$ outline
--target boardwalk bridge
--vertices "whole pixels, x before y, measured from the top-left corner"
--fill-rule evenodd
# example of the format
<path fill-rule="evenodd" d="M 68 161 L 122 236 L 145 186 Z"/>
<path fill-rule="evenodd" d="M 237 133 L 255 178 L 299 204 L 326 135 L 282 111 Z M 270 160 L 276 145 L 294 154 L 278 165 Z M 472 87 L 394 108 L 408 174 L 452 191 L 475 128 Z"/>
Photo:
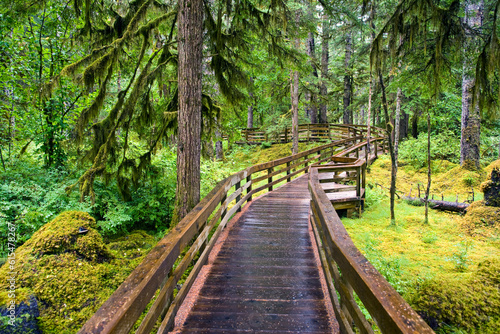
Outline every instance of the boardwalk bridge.
<path fill-rule="evenodd" d="M 374 159 L 387 148 L 383 129 L 373 128 L 368 142 L 366 126 L 328 126 L 328 132 L 309 127 L 308 138 L 327 139 L 329 143 L 291 156 L 250 167 L 223 180 L 167 235 L 153 249 L 125 281 L 82 328 L 79 333 L 350 333 L 433 333 L 430 328 L 377 271 L 353 244 L 340 219 L 336 210 L 346 210 L 348 215 L 362 210 L 364 204 L 366 160 Z M 372 318 L 366 318 L 358 303 L 362 303 Z"/>

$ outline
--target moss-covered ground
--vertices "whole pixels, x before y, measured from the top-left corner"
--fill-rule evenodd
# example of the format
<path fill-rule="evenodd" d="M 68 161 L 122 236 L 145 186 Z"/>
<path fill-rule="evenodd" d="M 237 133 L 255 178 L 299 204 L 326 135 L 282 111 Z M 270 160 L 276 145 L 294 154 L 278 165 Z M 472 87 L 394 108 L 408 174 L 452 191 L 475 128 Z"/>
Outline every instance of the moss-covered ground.
<path fill-rule="evenodd" d="M 500 241 L 499 210 L 485 207 L 480 200 L 471 206 L 466 216 L 431 210 L 429 224 L 424 224 L 424 208 L 412 206 L 400 200 L 396 206 L 396 226 L 390 226 L 388 189 L 390 180 L 390 160 L 383 155 L 369 168 L 366 209 L 360 218 L 342 219 L 355 244 L 388 280 L 432 326 L 443 332 L 472 333 L 493 333 L 500 325 L 499 269 Z M 158 239 L 142 231 L 134 231 L 126 235 L 103 239 L 93 217 L 86 213 L 68 210 L 46 224 L 23 245 L 16 250 L 16 302 L 28 301 L 32 295 L 37 297 L 40 310 L 39 327 L 45 333 L 74 333 L 114 291 L 140 262 Z M 216 182 L 243 168 L 291 155 L 290 143 L 270 146 L 244 146 L 227 153 L 225 161 L 203 163 L 202 172 L 205 188 L 202 193 L 208 192 Z M 460 202 L 471 198 L 470 190 L 474 187 L 476 200 L 482 199 L 479 189 L 480 184 L 485 181 L 494 164 L 476 172 L 467 171 L 447 161 L 437 161 L 432 164 L 433 178 L 431 194 L 453 201 L 458 193 Z M 417 184 L 426 184 L 426 169 L 417 169 L 403 163 L 399 164 L 398 189 L 402 193 L 416 195 Z M 7 263 L 0 270 L 0 304 L 8 303 L 6 280 L 10 272 Z M 300 152 L 318 145 L 301 143 Z"/>
<path fill-rule="evenodd" d="M 26 302 L 31 295 L 37 297 L 40 314 L 38 325 L 43 333 L 75 333 L 125 279 L 132 270 L 137 266 L 148 251 L 156 242 L 155 238 L 142 231 L 135 231 L 125 236 L 117 237 L 110 240 L 104 240 L 97 231 L 95 220 L 87 213 L 75 211 L 67 211 L 62 213 L 35 233 L 26 243 L 17 249 L 15 253 L 16 303 Z M 12 298 L 8 294 L 7 278 L 11 277 L 8 261 L 0 270 L 0 305 L 6 305 Z M 0 331 L 9 329 L 5 323 Z"/>
<path fill-rule="evenodd" d="M 372 165 L 368 174 L 367 207 L 360 218 L 341 218 L 355 244 L 385 277 L 436 330 L 449 333 L 494 333 L 500 326 L 500 272 L 500 208 L 485 207 L 481 201 L 473 203 L 466 216 L 429 209 L 429 224 L 424 224 L 424 207 L 413 206 L 400 200 L 396 202 L 396 227 L 390 224 L 389 198 L 390 160 L 384 155 Z M 475 172 L 467 171 L 447 161 L 433 162 L 433 181 L 430 193 L 454 201 L 458 193 L 460 202 L 466 200 L 471 187 L 477 188 L 486 178 L 491 166 L 482 171 Z M 412 196 L 416 195 L 416 183 L 427 184 L 427 169 L 416 170 L 403 164 L 398 171 L 397 189 L 408 195 L 413 184 Z M 476 189 L 475 199 L 482 198 Z"/>

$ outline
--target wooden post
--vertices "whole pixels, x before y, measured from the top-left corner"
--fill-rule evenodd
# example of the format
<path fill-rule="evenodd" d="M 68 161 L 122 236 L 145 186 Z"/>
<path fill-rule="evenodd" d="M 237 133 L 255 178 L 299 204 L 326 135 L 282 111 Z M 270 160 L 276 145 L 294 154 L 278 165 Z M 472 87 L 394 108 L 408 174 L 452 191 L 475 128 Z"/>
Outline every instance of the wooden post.
<path fill-rule="evenodd" d="M 304 174 L 307 174 L 308 173 L 307 166 L 308 168 L 308 163 L 306 162 L 304 162 L 304 167 L 306 168 L 304 172 Z M 307 161 L 308 157 L 308 156 L 307 154 L 304 158 L 304 161 Z"/>
<path fill-rule="evenodd" d="M 375 154 L 375 158 L 378 158 L 378 147 L 377 143 L 378 143 L 375 139 L 374 144 Z"/>
<path fill-rule="evenodd" d="M 227 208 L 228 207 L 224 208 L 221 214 L 221 220 L 224 219 L 225 216 L 227 212 Z M 226 193 L 221 200 L 221 206 L 223 206 L 225 201 L 226 201 L 227 195 Z"/>
<path fill-rule="evenodd" d="M 288 127 L 286 127 L 285 130 L 285 143 L 289 142 L 288 141 Z"/>
<path fill-rule="evenodd" d="M 238 181 L 235 185 L 234 187 L 236 192 L 237 191 L 240 189 L 241 185 L 241 181 Z M 236 202 L 235 204 L 236 206 L 241 199 L 241 194 L 236 197 Z M 237 210 L 237 212 L 241 212 L 241 204 L 240 206 Z"/>
<path fill-rule="evenodd" d="M 365 189 L 365 195 L 366 193 L 366 163 L 362 165 L 362 188 Z"/>
<path fill-rule="evenodd" d="M 249 194 L 252 190 L 252 185 L 251 183 L 247 189 L 247 194 Z M 251 181 L 251 175 L 252 174 L 248 175 L 246 179 L 247 183 Z M 252 200 L 252 196 L 250 195 L 247 201 L 247 202 L 251 202 Z"/>
<path fill-rule="evenodd" d="M 246 129 L 245 132 L 245 140 L 248 144 L 249 141 L 248 138 L 249 129 Z"/>
<path fill-rule="evenodd" d="M 273 171 L 273 167 L 267 169 L 268 175 L 272 173 Z M 269 177 L 268 178 L 268 184 L 272 183 L 272 176 L 271 176 Z M 269 192 L 273 190 L 273 186 L 271 184 L 268 188 L 268 190 Z"/>
<path fill-rule="evenodd" d="M 291 172 L 290 169 L 288 169 L 290 166 L 291 165 L 290 162 L 288 162 L 286 163 L 287 169 L 286 173 L 288 177 L 288 175 L 290 175 Z M 290 182 L 291 180 L 291 178 L 289 177 L 287 178 L 287 182 Z"/>
<path fill-rule="evenodd" d="M 356 196 L 359 197 L 360 197 L 361 191 L 361 169 L 359 166 L 356 171 L 357 175 L 356 176 Z"/>
<path fill-rule="evenodd" d="M 311 141 L 310 140 L 310 124 L 307 124 L 307 142 Z"/>

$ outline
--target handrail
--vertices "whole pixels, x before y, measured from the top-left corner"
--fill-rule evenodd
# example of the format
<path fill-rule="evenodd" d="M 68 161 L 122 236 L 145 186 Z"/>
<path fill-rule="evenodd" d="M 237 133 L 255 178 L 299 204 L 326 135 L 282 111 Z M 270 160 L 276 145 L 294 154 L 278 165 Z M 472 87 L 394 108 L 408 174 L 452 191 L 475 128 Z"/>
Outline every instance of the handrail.
<path fill-rule="evenodd" d="M 202 267 L 206 262 L 209 254 L 223 228 L 235 213 L 240 210 L 245 203 L 252 201 L 252 196 L 266 190 L 271 191 L 275 185 L 284 182 L 290 182 L 293 177 L 301 173 L 307 173 L 310 165 L 328 161 L 346 147 L 356 146 L 358 151 L 367 146 L 357 144 L 365 138 L 353 135 L 291 156 L 249 167 L 220 181 L 208 195 L 175 226 L 149 253 L 141 263 L 127 278 L 112 295 L 82 327 L 78 333 L 128 333 L 132 328 L 137 327 L 136 333 L 149 333 L 159 318 L 164 318 L 157 333 L 167 333 L 172 325 L 177 311 Z M 182 287 L 175 293 L 177 284 L 193 261 L 194 265 Z"/>
<path fill-rule="evenodd" d="M 353 289 L 372 317 L 382 333 L 433 333 L 432 330 L 361 253 L 354 245 L 341 221 L 320 184 L 319 175 L 321 166 L 310 166 L 309 175 L 309 188 L 311 196 L 311 220 L 315 237 L 334 310 L 342 333 L 355 333 L 353 322 L 360 333 L 373 333 L 372 327 L 361 311 L 354 298 Z M 338 155 L 343 156 L 348 150 Z"/>
<path fill-rule="evenodd" d="M 317 123 L 313 124 L 298 124 L 298 136 L 299 141 L 319 141 L 340 139 L 352 136 L 363 135 L 367 136 L 367 125 L 361 125 L 339 124 L 323 123 Z M 273 143 L 284 143 L 292 141 L 292 131 L 290 127 L 287 127 L 281 132 L 270 137 L 266 132 L 258 128 L 247 128 L 241 130 L 241 135 L 244 143 L 257 144 L 270 141 Z M 381 128 L 372 126 L 370 137 L 386 137 L 386 131 Z"/>

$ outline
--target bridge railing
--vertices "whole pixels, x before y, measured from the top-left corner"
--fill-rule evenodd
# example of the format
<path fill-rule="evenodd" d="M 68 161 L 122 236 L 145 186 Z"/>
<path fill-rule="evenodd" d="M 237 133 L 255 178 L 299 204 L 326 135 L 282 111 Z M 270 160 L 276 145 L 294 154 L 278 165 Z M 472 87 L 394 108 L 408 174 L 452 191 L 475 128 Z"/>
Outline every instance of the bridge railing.
<path fill-rule="evenodd" d="M 355 131 L 351 131 L 351 136 L 284 158 L 253 166 L 234 174 L 219 182 L 214 189 L 155 246 L 136 269 L 127 278 L 112 295 L 82 327 L 78 333 L 128 333 L 133 330 L 137 333 L 150 333 L 153 328 L 159 333 L 166 333 L 171 329 L 177 312 L 202 267 L 206 263 L 209 254 L 222 230 L 234 214 L 239 211 L 243 205 L 261 192 L 270 191 L 276 186 L 292 179 L 302 173 L 307 173 L 310 165 L 328 161 L 334 155 L 350 147 L 356 147 L 355 151 L 362 150 L 365 146 L 359 143 L 365 139 Z M 187 277 L 181 287 L 177 284 L 186 274 Z"/>
<path fill-rule="evenodd" d="M 313 141 L 327 141 L 338 140 L 355 136 L 366 136 L 367 130 L 367 125 L 353 125 L 321 123 L 319 124 L 300 124 L 298 127 L 298 138 L 300 142 Z M 292 141 L 292 129 L 289 127 L 278 133 L 270 134 L 258 128 L 252 128 L 242 129 L 241 132 L 242 142 L 252 144 L 258 144 L 263 142 L 284 143 Z M 371 137 L 385 137 L 385 129 L 371 126 Z"/>
<path fill-rule="evenodd" d="M 311 196 L 311 220 L 315 237 L 328 287 L 330 298 L 342 333 L 374 333 L 372 326 L 365 317 L 355 300 L 356 294 L 372 317 L 375 323 L 382 333 L 434 333 L 431 329 L 360 252 L 354 245 L 320 183 L 319 174 L 324 167 L 318 166 L 311 166 L 309 173 L 309 188 Z M 343 155 L 345 151 L 338 155 Z M 360 181 L 358 176 L 358 185 Z"/>

